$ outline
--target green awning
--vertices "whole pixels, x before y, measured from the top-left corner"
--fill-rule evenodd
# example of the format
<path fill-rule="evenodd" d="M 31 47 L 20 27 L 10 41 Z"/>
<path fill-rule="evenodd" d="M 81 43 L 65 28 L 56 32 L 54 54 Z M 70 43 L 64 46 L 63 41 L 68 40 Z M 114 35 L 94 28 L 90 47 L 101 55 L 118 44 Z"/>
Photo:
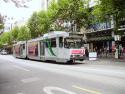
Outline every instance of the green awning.
<path fill-rule="evenodd" d="M 105 36 L 103 37 L 99 37 L 87 39 L 87 41 L 98 41 L 109 40 L 113 40 L 114 38 L 110 36 Z"/>

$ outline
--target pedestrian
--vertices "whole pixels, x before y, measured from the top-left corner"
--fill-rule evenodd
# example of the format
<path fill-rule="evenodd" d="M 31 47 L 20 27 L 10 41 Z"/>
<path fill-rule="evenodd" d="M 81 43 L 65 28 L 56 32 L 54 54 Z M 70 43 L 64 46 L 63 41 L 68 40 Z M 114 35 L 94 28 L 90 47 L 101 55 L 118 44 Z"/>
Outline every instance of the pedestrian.
<path fill-rule="evenodd" d="M 102 55 L 104 51 L 103 52 L 103 48 L 104 47 L 100 48 L 100 57 L 102 57 Z"/>
<path fill-rule="evenodd" d="M 106 47 L 105 46 L 104 51 L 107 58 L 108 53 L 108 49 L 107 51 L 108 47 Z"/>
<path fill-rule="evenodd" d="M 85 54 L 88 59 L 88 57 L 89 53 L 87 47 L 85 47 Z"/>
<path fill-rule="evenodd" d="M 119 55 L 122 56 L 123 54 L 123 48 L 121 44 L 119 46 Z"/>
<path fill-rule="evenodd" d="M 113 55 L 115 55 L 116 47 L 116 45 L 113 45 L 112 47 L 112 51 Z"/>
<path fill-rule="evenodd" d="M 125 58 L 125 47 L 123 47 L 123 55 Z"/>

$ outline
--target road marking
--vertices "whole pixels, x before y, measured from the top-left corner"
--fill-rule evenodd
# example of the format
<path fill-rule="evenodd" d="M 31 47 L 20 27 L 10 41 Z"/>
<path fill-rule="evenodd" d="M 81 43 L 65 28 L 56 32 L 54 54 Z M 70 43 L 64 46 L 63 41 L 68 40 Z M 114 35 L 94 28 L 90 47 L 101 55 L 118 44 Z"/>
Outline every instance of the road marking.
<path fill-rule="evenodd" d="M 57 91 L 62 93 L 61 94 L 63 93 L 68 94 L 77 94 L 75 93 L 62 88 L 50 86 L 46 87 L 44 87 L 43 90 L 46 94 L 54 94 L 53 91 Z"/>
<path fill-rule="evenodd" d="M 14 67 L 18 69 L 26 71 L 31 71 L 27 69 L 22 67 L 18 66 L 15 65 Z"/>
<path fill-rule="evenodd" d="M 25 94 L 23 93 L 16 93 L 19 94 Z"/>
<path fill-rule="evenodd" d="M 21 80 L 23 83 L 29 83 L 34 82 L 40 80 L 40 78 L 34 77 L 32 78 L 28 78 Z"/>
<path fill-rule="evenodd" d="M 101 93 L 97 91 L 84 88 L 74 85 L 72 87 L 86 92 L 93 94 L 101 94 Z"/>

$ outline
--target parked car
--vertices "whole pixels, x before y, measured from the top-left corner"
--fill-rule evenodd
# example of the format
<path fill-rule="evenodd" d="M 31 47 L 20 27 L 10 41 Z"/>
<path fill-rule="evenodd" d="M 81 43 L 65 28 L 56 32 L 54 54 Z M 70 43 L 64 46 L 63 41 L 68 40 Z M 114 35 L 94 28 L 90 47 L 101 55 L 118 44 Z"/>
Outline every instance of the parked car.
<path fill-rule="evenodd" d="M 0 54 L 5 55 L 7 54 L 7 51 L 6 50 L 2 50 L 0 53 Z"/>

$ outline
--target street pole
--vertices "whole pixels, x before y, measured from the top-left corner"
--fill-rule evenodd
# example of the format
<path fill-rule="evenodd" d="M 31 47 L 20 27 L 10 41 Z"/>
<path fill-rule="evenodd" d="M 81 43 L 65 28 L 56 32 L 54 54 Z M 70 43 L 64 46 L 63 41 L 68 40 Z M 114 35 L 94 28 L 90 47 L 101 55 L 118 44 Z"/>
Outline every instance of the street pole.
<path fill-rule="evenodd" d="M 119 59 L 120 58 L 120 54 L 119 43 L 121 39 L 121 36 L 119 35 L 115 35 L 114 37 L 116 46 L 115 57 L 115 58 Z"/>
<path fill-rule="evenodd" d="M 47 10 L 49 5 L 48 6 L 49 2 L 49 0 L 46 0 L 47 2 L 46 1 L 47 5 Z"/>

